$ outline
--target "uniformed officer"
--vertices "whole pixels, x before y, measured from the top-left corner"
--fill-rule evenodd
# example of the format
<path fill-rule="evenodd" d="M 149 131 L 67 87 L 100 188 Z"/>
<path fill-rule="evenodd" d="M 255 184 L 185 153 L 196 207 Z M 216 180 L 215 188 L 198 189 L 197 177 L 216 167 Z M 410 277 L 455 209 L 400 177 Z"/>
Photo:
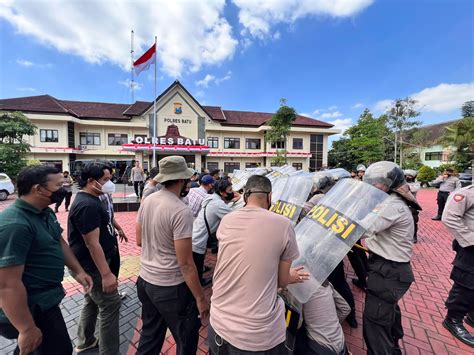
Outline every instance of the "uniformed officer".
<path fill-rule="evenodd" d="M 364 175 L 366 171 L 366 169 L 365 165 L 361 164 L 360 163 L 357 167 L 357 177 L 355 177 L 359 180 L 362 180 Z"/>
<path fill-rule="evenodd" d="M 368 349 L 367 354 L 402 354 L 397 342 L 404 336 L 401 320 L 401 314 L 398 302 L 409 288 L 414 279 L 410 261 L 412 256 L 414 223 L 409 205 L 421 210 L 405 181 L 403 170 L 393 162 L 383 161 L 372 164 L 366 171 L 364 181 L 391 195 L 380 207 L 379 217 L 376 221 L 364 235 L 369 253 L 368 274 L 365 309 L 363 315 L 363 334 Z"/>
<path fill-rule="evenodd" d="M 453 175 L 454 171 L 450 168 L 447 168 L 442 175 L 437 178 L 433 183 L 435 186 L 439 184 L 439 189 L 437 198 L 438 210 L 438 214 L 431 219 L 433 220 L 441 220 L 444 208 L 448 197 L 450 193 L 456 190 L 461 188 L 461 183 L 459 179 Z"/>
<path fill-rule="evenodd" d="M 405 178 L 408 184 L 410 191 L 416 199 L 417 192 L 421 189 L 421 184 L 417 181 L 416 180 L 417 172 L 414 170 L 406 170 L 404 171 L 405 175 Z M 410 208 L 413 216 L 414 222 L 414 232 L 413 239 L 414 243 L 417 243 L 417 234 L 418 228 L 419 214 L 418 210 L 414 208 Z"/>
<path fill-rule="evenodd" d="M 474 347 L 474 336 L 467 331 L 463 324 L 463 319 L 469 312 L 471 316 L 466 319 L 467 324 L 472 324 L 472 316 L 474 312 L 474 186 L 472 185 L 463 188 L 457 191 L 449 197 L 442 216 L 442 221 L 449 229 L 454 236 L 453 247 L 456 253 L 451 274 L 451 278 L 454 282 L 453 286 L 446 301 L 447 315 L 442 325 L 448 330 L 457 338 L 469 346 Z"/>

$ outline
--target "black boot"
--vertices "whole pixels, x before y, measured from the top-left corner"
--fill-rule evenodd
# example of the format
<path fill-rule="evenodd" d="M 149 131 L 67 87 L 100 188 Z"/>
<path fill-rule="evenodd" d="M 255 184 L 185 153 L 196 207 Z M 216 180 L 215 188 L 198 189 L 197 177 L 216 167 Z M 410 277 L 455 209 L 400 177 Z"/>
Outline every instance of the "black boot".
<path fill-rule="evenodd" d="M 472 327 L 474 327 L 474 319 L 468 314 L 465 319 L 465 323 Z"/>
<path fill-rule="evenodd" d="M 443 322 L 443 326 L 455 337 L 462 342 L 474 348 L 474 337 L 464 326 L 463 321 L 447 317 Z"/>
<path fill-rule="evenodd" d="M 417 235 L 415 235 L 413 239 L 413 243 L 415 243 L 416 244 L 418 240 L 417 237 Z"/>
<path fill-rule="evenodd" d="M 435 220 L 437 220 L 435 221 L 441 220 L 441 216 L 439 215 L 437 215 L 435 216 L 430 219 Z"/>

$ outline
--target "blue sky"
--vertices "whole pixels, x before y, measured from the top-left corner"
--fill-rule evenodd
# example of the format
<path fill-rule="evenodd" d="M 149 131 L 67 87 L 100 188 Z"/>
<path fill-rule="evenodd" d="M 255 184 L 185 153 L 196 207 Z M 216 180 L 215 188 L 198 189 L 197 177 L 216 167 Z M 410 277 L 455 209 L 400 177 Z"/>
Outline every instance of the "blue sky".
<path fill-rule="evenodd" d="M 48 94 L 63 99 L 128 103 L 131 99 L 129 86 L 130 30 L 135 29 L 135 59 L 151 45 L 155 34 L 158 38 L 158 94 L 178 78 L 202 104 L 222 106 L 227 109 L 274 112 L 278 107 L 280 98 L 285 97 L 298 112 L 333 123 L 342 130 L 355 121 L 366 106 L 379 115 L 390 100 L 411 95 L 420 101 L 421 119 L 426 124 L 457 118 L 461 103 L 474 98 L 474 2 L 469 0 L 332 0 L 266 1 L 260 0 L 147 2 L 109 1 L 68 2 L 56 0 L 45 3 L 25 2 L 5 2 L 0 5 L 0 98 Z M 141 100 L 153 100 L 153 70 L 138 76 L 135 98 Z"/>

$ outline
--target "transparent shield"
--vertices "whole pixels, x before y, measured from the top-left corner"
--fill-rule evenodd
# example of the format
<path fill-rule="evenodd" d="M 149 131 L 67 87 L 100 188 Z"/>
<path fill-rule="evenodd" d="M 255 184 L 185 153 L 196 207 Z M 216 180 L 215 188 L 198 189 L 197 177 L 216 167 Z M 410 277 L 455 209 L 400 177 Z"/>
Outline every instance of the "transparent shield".
<path fill-rule="evenodd" d="M 290 285 L 289 289 L 300 302 L 306 302 L 314 292 L 327 278 L 355 243 L 378 217 L 378 207 L 389 195 L 370 185 L 354 179 L 343 179 L 337 183 L 303 219 L 295 228 L 300 257 L 293 263 L 293 267 L 303 265 L 312 275 L 311 280 L 302 284 Z"/>

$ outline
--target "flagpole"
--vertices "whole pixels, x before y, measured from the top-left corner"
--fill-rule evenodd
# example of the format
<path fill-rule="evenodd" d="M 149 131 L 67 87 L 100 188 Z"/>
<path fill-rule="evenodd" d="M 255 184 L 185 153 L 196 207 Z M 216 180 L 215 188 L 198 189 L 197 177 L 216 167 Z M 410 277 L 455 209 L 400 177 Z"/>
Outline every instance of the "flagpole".
<path fill-rule="evenodd" d="M 155 35 L 155 52 L 154 73 L 154 114 L 153 118 L 154 122 L 153 133 L 153 142 L 157 141 L 156 140 L 157 134 L 157 129 L 156 108 L 156 104 L 157 92 L 156 94 L 157 86 L 157 57 L 156 48 L 157 38 Z M 153 145 L 153 167 L 157 167 L 156 156 L 155 142 Z"/>
<path fill-rule="evenodd" d="M 130 50 L 131 58 L 131 80 L 130 84 L 131 94 L 131 104 L 135 103 L 134 102 L 134 49 L 133 51 L 134 30 L 131 30 L 131 52 Z"/>

